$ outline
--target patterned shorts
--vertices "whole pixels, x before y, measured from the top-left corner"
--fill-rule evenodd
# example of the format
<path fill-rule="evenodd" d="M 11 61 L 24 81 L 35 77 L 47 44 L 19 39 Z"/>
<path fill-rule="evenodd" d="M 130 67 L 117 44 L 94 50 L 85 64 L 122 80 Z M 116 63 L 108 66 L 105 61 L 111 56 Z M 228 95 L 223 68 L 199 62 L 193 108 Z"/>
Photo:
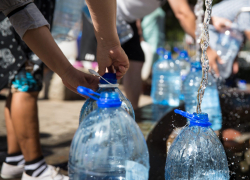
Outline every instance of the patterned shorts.
<path fill-rule="evenodd" d="M 32 62 L 27 61 L 25 64 L 19 71 L 15 76 L 13 80 L 10 85 L 11 87 L 11 91 L 12 93 L 17 92 L 37 92 L 41 91 L 42 87 L 43 73 L 43 68 L 39 67 L 39 69 L 35 71 L 34 70 L 36 67 L 37 66 L 30 63 Z"/>

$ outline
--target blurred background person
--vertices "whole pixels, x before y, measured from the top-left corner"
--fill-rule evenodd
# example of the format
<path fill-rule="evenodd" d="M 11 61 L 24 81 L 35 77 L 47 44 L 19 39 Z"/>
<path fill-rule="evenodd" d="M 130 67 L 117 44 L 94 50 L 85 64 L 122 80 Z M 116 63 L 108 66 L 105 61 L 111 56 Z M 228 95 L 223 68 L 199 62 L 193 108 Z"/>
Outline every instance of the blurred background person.
<path fill-rule="evenodd" d="M 237 42 L 240 44 L 237 44 L 236 38 L 241 38 L 236 36 L 242 36 L 245 40 L 250 38 L 250 12 L 244 12 L 240 13 L 243 7 L 250 7 L 250 0 L 223 0 L 223 1 L 213 6 L 212 13 L 212 22 L 214 24 L 210 26 L 209 35 L 210 33 L 210 47 L 207 52 L 209 60 L 210 67 L 215 73 L 219 77 L 226 80 L 226 84 L 232 86 L 236 87 L 236 78 L 235 74 L 239 71 L 239 68 L 237 60 L 237 55 L 240 50 L 244 40 Z M 223 50 L 221 50 L 220 43 L 224 43 L 223 47 L 224 46 L 230 46 L 226 48 L 226 53 L 231 53 L 230 57 L 223 54 Z M 237 48 L 232 50 L 230 43 L 235 42 L 236 42 L 233 46 Z M 226 38 L 230 41 L 228 43 Z M 233 37 L 229 37 L 232 35 Z"/>
<path fill-rule="evenodd" d="M 158 55 L 157 55 L 156 51 L 158 47 L 164 47 L 165 45 L 165 20 L 166 14 L 164 10 L 160 7 L 148 15 L 144 16 L 141 22 L 141 28 L 142 30 L 141 35 L 144 41 L 145 41 L 151 46 L 153 53 L 154 51 L 153 62 L 154 62 L 158 59 Z"/>
<path fill-rule="evenodd" d="M 143 37 L 145 34 L 146 42 L 150 43 L 155 40 L 156 42 L 152 44 L 153 46 L 153 51 L 156 46 L 160 45 L 164 45 L 163 42 L 166 36 L 162 36 L 162 32 L 165 30 L 162 26 L 164 24 L 161 22 L 165 16 L 162 11 L 159 7 L 166 3 L 167 1 L 135 0 L 118 0 L 118 7 L 117 14 L 123 18 L 126 22 L 133 23 L 138 19 L 142 19 L 142 31 Z M 130 68 L 127 73 L 124 77 L 123 81 L 126 94 L 128 98 L 131 102 L 134 108 L 137 108 L 140 94 L 141 94 L 142 86 L 141 72 L 145 57 L 143 59 L 138 57 L 138 58 L 133 57 L 134 54 L 139 52 L 142 53 L 141 50 L 135 50 L 132 45 L 126 44 L 123 47 L 128 50 L 124 52 L 126 52 L 130 60 Z M 184 30 L 193 37 L 195 36 L 195 17 L 191 10 L 187 1 L 185 0 L 168 0 L 169 4 L 174 12 Z M 144 22 L 144 17 L 150 14 L 152 12 L 152 21 L 146 25 L 147 17 Z M 153 27 L 151 32 L 147 32 L 146 26 L 149 28 L 149 26 Z M 135 34 L 138 32 L 137 27 L 133 29 Z M 149 39 L 149 33 L 153 37 Z M 136 36 L 137 42 L 140 39 Z"/>

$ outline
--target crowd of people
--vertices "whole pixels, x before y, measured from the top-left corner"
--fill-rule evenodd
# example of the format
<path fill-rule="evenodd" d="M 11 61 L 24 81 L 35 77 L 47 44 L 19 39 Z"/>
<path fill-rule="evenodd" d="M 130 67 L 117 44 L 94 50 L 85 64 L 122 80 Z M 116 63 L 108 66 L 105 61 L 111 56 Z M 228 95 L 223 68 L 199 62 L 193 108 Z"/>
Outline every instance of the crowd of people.
<path fill-rule="evenodd" d="M 96 90 L 99 82 L 98 78 L 75 69 L 69 62 L 55 42 L 50 32 L 50 27 L 52 23 L 54 9 L 56 1 L 44 0 L 0 0 L 0 40 L 0 90 L 7 87 L 10 88 L 10 93 L 7 99 L 5 109 L 5 116 L 7 131 L 8 151 L 8 155 L 2 166 L 1 175 L 4 178 L 9 179 L 22 176 L 22 180 L 51 179 L 65 180 L 69 178 L 61 174 L 52 166 L 46 164 L 43 156 L 39 139 L 39 126 L 37 108 L 37 102 L 38 94 L 42 87 L 42 81 L 43 63 L 60 76 L 65 86 L 76 93 L 76 89 L 80 85 Z M 169 3 L 183 30 L 192 37 L 195 38 L 195 16 L 187 0 L 150 0 L 86 0 L 91 15 L 92 23 L 88 25 L 92 27 L 94 37 L 88 41 L 82 40 L 82 44 L 96 42 L 94 46 L 85 44 L 85 53 L 91 52 L 95 49 L 95 56 L 98 63 L 99 74 L 102 75 L 107 71 L 114 72 L 115 69 L 117 79 L 123 78 L 123 82 L 125 89 L 125 93 L 135 109 L 137 108 L 142 86 L 141 72 L 145 57 L 140 42 L 143 35 L 145 41 L 158 43 L 161 36 L 157 34 L 154 39 L 150 39 L 150 34 L 140 33 L 136 21 L 140 21 L 149 14 L 157 12 L 159 15 L 159 8 L 165 3 Z M 218 33 L 225 28 L 229 28 L 241 7 L 250 6 L 249 0 L 224 0 L 213 8 L 212 24 Z M 120 17 L 128 23 L 132 28 L 134 35 L 130 40 L 121 45 L 116 30 L 116 15 Z M 239 16 L 238 25 L 248 40 L 250 37 L 250 15 L 247 13 Z M 217 67 L 220 60 L 212 45 L 208 50 L 208 55 L 210 63 L 210 67 L 219 75 L 225 72 L 219 72 Z M 233 64 L 231 68 L 234 74 L 237 70 L 237 65 Z M 157 29 L 157 21 L 154 31 L 164 31 L 162 26 Z M 84 28 L 83 33 L 87 33 L 92 34 Z M 142 30 L 147 24 L 142 22 Z M 159 17 L 157 14 L 153 17 Z"/>

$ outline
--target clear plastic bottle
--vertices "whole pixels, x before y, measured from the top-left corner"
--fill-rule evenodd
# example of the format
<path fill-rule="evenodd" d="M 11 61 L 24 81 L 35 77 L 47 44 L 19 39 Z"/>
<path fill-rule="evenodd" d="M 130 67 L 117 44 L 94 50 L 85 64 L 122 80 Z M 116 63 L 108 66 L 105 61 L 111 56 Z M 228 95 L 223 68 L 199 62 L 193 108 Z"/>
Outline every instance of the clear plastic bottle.
<path fill-rule="evenodd" d="M 153 73 L 152 84 L 151 95 L 154 104 L 168 105 L 171 106 L 178 106 L 180 103 L 179 97 L 181 93 L 180 94 L 181 84 L 180 70 L 179 68 L 172 59 L 171 52 L 167 52 L 164 48 L 158 48 L 157 51 L 160 57 L 159 60 L 154 63 L 153 68 Z"/>
<path fill-rule="evenodd" d="M 175 62 L 180 68 L 181 74 L 181 78 L 183 82 L 190 71 L 191 66 L 190 63 L 190 59 L 187 51 L 185 50 L 181 51 L 180 51 L 179 55 L 175 61 Z"/>
<path fill-rule="evenodd" d="M 232 25 L 231 29 L 226 29 L 221 33 L 219 35 L 216 46 L 217 54 L 221 57 L 223 61 L 227 61 L 235 58 L 238 52 L 243 41 L 243 37 L 241 32 L 236 28 L 233 26 Z"/>
<path fill-rule="evenodd" d="M 81 28 L 82 9 L 85 3 L 85 0 L 56 0 L 56 4 L 54 14 L 52 30 L 52 35 L 55 39 L 57 41 L 64 41 L 77 39 L 78 36 L 80 32 Z"/>
<path fill-rule="evenodd" d="M 97 93 L 108 92 L 117 92 L 119 95 L 120 100 L 121 98 L 122 103 L 121 107 L 134 119 L 135 119 L 135 116 L 134 111 L 132 105 L 129 100 L 125 97 L 118 87 L 120 85 L 118 84 L 117 83 L 116 74 L 114 73 L 107 73 L 102 77 L 104 78 L 112 84 L 109 84 L 105 81 L 101 79 L 100 80 L 99 88 L 97 91 Z M 81 124 L 81 123 L 86 116 L 94 110 L 97 109 L 97 103 L 94 99 L 88 98 L 90 99 L 87 99 L 82 108 L 80 113 L 79 124 Z"/>
<path fill-rule="evenodd" d="M 243 41 L 243 36 L 242 32 L 237 29 L 237 25 L 235 24 L 233 24 L 231 28 L 232 29 L 225 29 L 224 32 L 220 33 L 219 33 L 217 42 L 216 43 L 216 48 L 215 48 L 223 63 L 221 66 L 219 63 L 218 67 L 220 71 L 225 72 L 221 74 L 224 77 L 222 78 L 226 78 L 230 76 L 231 72 L 232 65 L 240 49 L 241 45 Z M 224 67 L 223 65 L 224 63 Z"/>
<path fill-rule="evenodd" d="M 216 81 L 209 72 L 208 77 L 208 84 L 206 88 L 201 107 L 202 111 L 207 112 L 209 117 L 210 121 L 212 124 L 211 128 L 216 131 L 216 130 L 220 130 L 222 127 L 222 117 L 220 104 L 219 95 L 217 87 Z M 190 72 L 183 83 L 183 91 L 185 104 L 185 108 L 187 112 L 192 113 L 196 112 L 197 102 L 197 97 L 198 89 L 200 85 L 202 74 L 202 68 L 200 62 L 193 62 L 195 63 L 191 63 L 191 70 Z"/>
<path fill-rule="evenodd" d="M 204 113 L 200 114 L 195 114 L 197 113 L 190 114 L 179 110 L 175 110 L 175 112 L 182 115 L 190 120 L 189 126 L 185 127 L 175 139 L 167 155 L 167 159 L 165 169 L 165 180 L 229 180 L 229 171 L 227 159 L 224 148 L 222 144 L 216 135 L 210 127 L 211 123 L 209 122 L 208 115 Z"/>
<path fill-rule="evenodd" d="M 117 34 L 118 32 L 119 39 L 121 44 L 123 44 L 128 41 L 133 37 L 134 33 L 131 26 L 125 21 L 120 17 L 118 16 L 116 20 Z"/>
<path fill-rule="evenodd" d="M 247 90 L 247 84 L 246 80 L 238 80 L 237 85 L 240 90 Z"/>
<path fill-rule="evenodd" d="M 121 107 L 121 101 L 117 92 L 102 92 L 99 99 L 90 95 L 92 97 L 97 100 L 98 108 L 89 114 L 81 124 L 76 132 L 71 144 L 69 156 L 69 164 L 68 162 L 70 180 L 124 180 L 148 180 L 149 166 L 149 156 L 147 146 L 144 138 L 138 126 L 132 118 Z M 93 94 L 94 92 L 83 87 L 78 87 L 78 92 L 84 95 Z"/>
<path fill-rule="evenodd" d="M 179 55 L 175 61 L 175 62 L 180 68 L 181 74 L 180 72 L 182 82 L 183 82 L 190 71 L 191 66 L 190 63 L 190 59 L 188 55 L 188 52 L 185 50 L 183 50 L 179 52 Z M 181 91 L 180 100 L 184 100 L 183 90 L 183 86 L 181 84 Z"/>
<path fill-rule="evenodd" d="M 116 19 L 116 23 L 117 31 L 119 38 L 121 44 L 123 44 L 128 41 L 133 37 L 134 33 L 130 24 L 129 24 L 125 21 L 119 16 Z M 86 4 L 83 8 L 84 15 L 86 16 L 88 20 L 92 23 L 92 22 L 89 10 L 88 9 L 87 5 Z"/>

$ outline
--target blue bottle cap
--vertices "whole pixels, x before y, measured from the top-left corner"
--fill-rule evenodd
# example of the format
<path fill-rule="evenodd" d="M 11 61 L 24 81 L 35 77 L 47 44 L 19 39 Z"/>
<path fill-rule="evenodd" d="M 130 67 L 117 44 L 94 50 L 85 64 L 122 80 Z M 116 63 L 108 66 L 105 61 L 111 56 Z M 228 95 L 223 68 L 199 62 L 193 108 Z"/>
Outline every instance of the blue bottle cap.
<path fill-rule="evenodd" d="M 156 51 L 159 56 L 164 56 L 166 50 L 162 47 L 156 49 L 158 50 Z"/>
<path fill-rule="evenodd" d="M 100 97 L 98 101 L 97 102 L 98 107 L 101 108 L 107 108 L 116 107 L 120 107 L 122 103 L 119 97 L 119 94 L 116 92 L 102 92 L 100 95 Z"/>
<path fill-rule="evenodd" d="M 246 84 L 246 80 L 239 80 L 239 83 Z"/>
<path fill-rule="evenodd" d="M 172 58 L 172 53 L 169 51 L 165 51 L 164 58 L 164 59 L 169 60 L 173 59 Z"/>
<path fill-rule="evenodd" d="M 181 51 L 179 55 L 180 57 L 186 59 L 184 58 L 189 58 L 188 52 L 186 50 L 182 50 L 184 51 Z"/>
<path fill-rule="evenodd" d="M 105 73 L 102 77 L 112 84 L 117 84 L 116 74 L 114 73 Z M 107 82 L 102 79 L 100 79 L 100 84 L 109 84 Z"/>
<path fill-rule="evenodd" d="M 190 127 L 197 126 L 204 127 L 208 127 L 212 125 L 209 121 L 208 116 L 208 114 L 204 113 L 196 114 L 198 113 L 193 113 L 193 114 L 186 112 L 176 109 L 175 108 L 174 112 L 183 116 L 184 117 L 188 118 L 190 121 L 190 125 L 189 125 Z"/>
<path fill-rule="evenodd" d="M 178 47 L 175 47 L 173 48 L 174 52 L 175 52 L 179 54 L 180 52 L 180 51 Z"/>

